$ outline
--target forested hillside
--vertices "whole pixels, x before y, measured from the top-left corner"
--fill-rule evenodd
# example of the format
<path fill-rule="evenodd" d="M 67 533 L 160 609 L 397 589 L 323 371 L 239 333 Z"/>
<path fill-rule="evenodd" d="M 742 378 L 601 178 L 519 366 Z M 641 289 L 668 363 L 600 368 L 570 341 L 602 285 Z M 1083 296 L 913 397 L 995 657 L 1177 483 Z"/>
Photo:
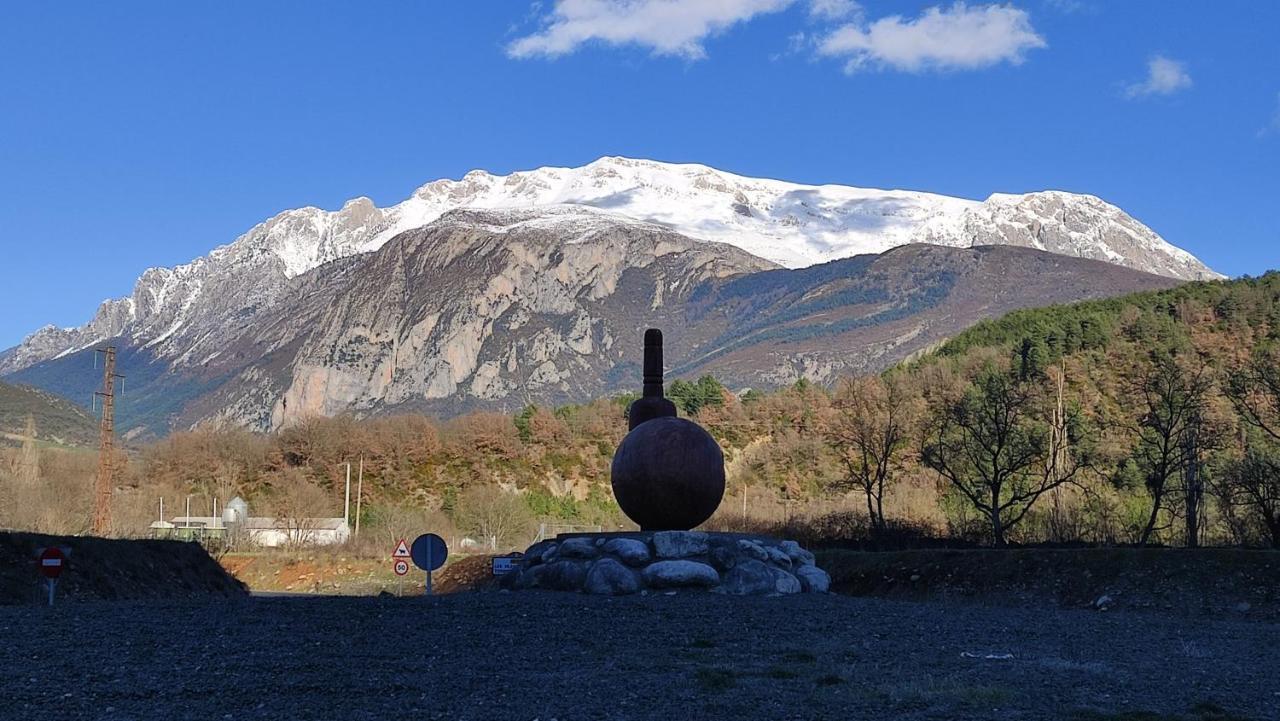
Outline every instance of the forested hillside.
<path fill-rule="evenodd" d="M 5 439 L 16 442 L 24 441 L 29 435 L 29 425 L 39 430 L 34 439 L 47 443 L 66 445 L 84 445 L 97 443 L 97 422 L 88 411 L 61 397 L 32 387 L 0 382 L 0 444 Z"/>
<path fill-rule="evenodd" d="M 670 382 L 667 394 L 722 442 L 728 465 L 728 491 L 713 526 L 803 523 L 829 536 L 883 533 L 903 529 L 988 543 L 1062 541 L 1109 543 L 1274 545 L 1280 537 L 1280 272 L 1258 278 L 1194 283 L 1119 298 L 1017 312 L 970 328 L 928 355 L 875 376 L 841 378 L 831 389 L 802 382 L 773 393 L 731 393 L 712 377 Z M 391 529 L 408 518 L 520 545 L 533 521 L 547 519 L 611 527 L 624 523 L 607 487 L 610 458 L 625 431 L 626 397 L 556 408 L 528 407 L 516 414 L 474 413 L 442 422 L 415 414 L 366 419 L 312 417 L 269 436 L 215 428 L 175 434 L 129 457 L 116 501 L 143 519 L 158 495 L 226 499 L 237 493 L 279 514 L 340 511 L 345 463 L 364 468 L 366 527 Z"/>

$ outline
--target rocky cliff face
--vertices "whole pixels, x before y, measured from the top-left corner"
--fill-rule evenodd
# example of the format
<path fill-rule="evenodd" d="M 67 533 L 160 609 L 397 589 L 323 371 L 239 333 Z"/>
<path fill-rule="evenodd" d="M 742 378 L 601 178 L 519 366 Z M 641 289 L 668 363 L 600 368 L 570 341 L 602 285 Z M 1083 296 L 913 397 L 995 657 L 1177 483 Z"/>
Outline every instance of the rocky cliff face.
<path fill-rule="evenodd" d="M 181 267 L 149 269 L 137 282 L 130 298 L 105 301 L 89 324 L 74 329 L 43 328 L 0 356 L 0 375 L 10 374 L 112 338 L 122 338 L 168 363 L 184 367 L 212 362 L 235 339 L 250 331 L 292 291 L 293 281 L 333 262 L 374 254 L 398 234 L 421 227 L 459 209 L 506 211 L 555 208 L 569 205 L 611 213 L 620 219 L 656 224 L 689 238 L 723 242 L 785 267 L 797 268 L 914 243 L 964 248 L 988 244 L 1017 245 L 1075 257 L 1099 260 L 1181 280 L 1216 277 L 1215 273 L 1119 209 L 1092 196 L 1053 192 L 993 196 L 982 202 L 918 192 L 807 185 L 735 175 L 704 166 L 607 157 L 579 168 L 545 168 L 499 176 L 475 170 L 459 180 L 437 180 L 421 187 L 402 203 L 383 209 L 360 197 L 331 212 L 312 207 L 287 211 L 255 227 L 235 241 Z"/>
<path fill-rule="evenodd" d="M 913 245 L 799 269 L 785 269 L 728 244 L 698 241 L 661 226 L 578 205 L 532 209 L 456 210 L 421 228 L 402 233 L 372 251 L 342 258 L 295 276 L 275 261 L 262 267 L 277 273 L 249 283 L 226 265 L 213 266 L 199 285 L 169 286 L 216 294 L 155 326 L 163 332 L 115 338 L 131 390 L 120 402 L 119 427 L 127 433 L 157 433 L 210 421 L 276 429 L 308 414 L 372 414 L 407 409 L 447 415 L 478 407 L 512 411 L 528 403 L 564 403 L 634 388 L 640 373 L 640 340 L 644 327 L 663 327 L 673 375 L 715 374 L 734 388 L 778 385 L 803 377 L 824 382 L 843 372 L 881 369 L 979 320 L 1011 309 L 1172 285 L 1175 280 L 1096 261 L 1007 246 L 968 248 Z M 94 381 L 85 349 L 32 365 L 11 377 L 75 397 L 86 397 Z"/>
<path fill-rule="evenodd" d="M 619 219 L 591 209 L 568 206 L 538 210 L 454 211 L 422 229 L 410 231 L 350 266 L 307 280 L 302 311 L 292 305 L 266 319 L 272 345 L 298 343 L 288 372 L 271 377 L 279 398 L 265 408 L 249 378 L 267 377 L 258 363 L 245 370 L 225 413 L 230 420 L 277 426 L 306 413 L 328 414 L 443 401 L 524 403 L 523 398 L 586 397 L 600 388 L 600 378 L 624 356 L 618 336 L 636 331 L 648 316 L 665 312 L 670 298 L 678 301 L 704 280 L 768 269 L 772 265 L 730 246 L 697 242 L 658 226 Z"/>

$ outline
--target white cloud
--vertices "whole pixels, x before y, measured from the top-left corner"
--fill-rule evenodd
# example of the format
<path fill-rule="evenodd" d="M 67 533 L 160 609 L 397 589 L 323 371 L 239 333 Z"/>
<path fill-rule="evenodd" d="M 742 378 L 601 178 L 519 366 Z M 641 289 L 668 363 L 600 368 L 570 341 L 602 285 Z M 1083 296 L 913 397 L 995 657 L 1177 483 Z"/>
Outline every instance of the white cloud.
<path fill-rule="evenodd" d="M 809 7 L 809 13 L 811 17 L 823 20 L 837 20 L 852 17 L 861 14 L 861 5 L 854 0 L 810 0 Z"/>
<path fill-rule="evenodd" d="M 984 68 L 1004 62 L 1020 64 L 1029 50 L 1047 47 L 1045 40 L 1032 27 L 1028 14 L 1023 10 L 1004 5 L 969 6 L 961 1 L 948 8 L 934 7 L 926 10 L 919 18 L 908 20 L 898 15 L 881 18 L 869 24 L 856 21 L 840 27 L 822 41 L 818 50 L 823 55 L 847 58 L 846 71 L 851 73 L 870 67 L 884 67 L 911 72 Z"/>
<path fill-rule="evenodd" d="M 704 39 L 760 15 L 781 11 L 797 0 L 557 0 L 552 11 L 542 18 L 543 28 L 538 32 L 518 39 L 507 46 L 507 54 L 515 59 L 538 56 L 555 57 L 573 52 L 586 42 L 595 41 L 616 45 L 636 45 L 649 48 L 656 54 L 698 59 L 705 57 Z"/>
<path fill-rule="evenodd" d="M 1148 75 L 1143 81 L 1131 84 L 1125 90 L 1125 96 L 1131 99 L 1159 95 L 1169 95 L 1188 88 L 1192 86 L 1192 80 L 1186 69 L 1186 64 L 1160 55 L 1154 55 L 1148 61 Z"/>

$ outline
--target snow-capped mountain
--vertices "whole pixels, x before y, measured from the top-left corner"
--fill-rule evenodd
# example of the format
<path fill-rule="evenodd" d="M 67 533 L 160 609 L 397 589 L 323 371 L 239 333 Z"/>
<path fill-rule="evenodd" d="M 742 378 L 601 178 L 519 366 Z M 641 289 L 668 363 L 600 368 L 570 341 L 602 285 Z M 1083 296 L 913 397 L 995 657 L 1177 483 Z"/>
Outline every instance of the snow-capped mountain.
<path fill-rule="evenodd" d="M 146 270 L 129 298 L 106 301 L 87 325 L 75 329 L 43 328 L 0 356 L 0 376 L 78 350 L 108 338 L 121 337 L 179 364 L 203 363 L 218 353 L 229 336 L 249 328 L 262 311 L 275 306 L 288 281 L 328 263 L 376 251 L 400 233 L 426 225 L 457 209 L 520 209 L 585 207 L 601 211 L 595 214 L 554 212 L 525 222 L 551 224 L 567 235 L 584 232 L 583 224 L 607 215 L 612 222 L 640 222 L 661 226 L 688 238 L 723 242 L 780 265 L 795 268 L 914 243 L 961 247 L 992 244 L 1023 246 L 1065 255 L 1100 260 L 1182 280 L 1219 277 L 1196 258 L 1168 243 L 1138 221 L 1096 197 L 1052 191 L 1014 195 L 996 194 L 981 202 L 921 192 L 865 189 L 835 185 L 812 186 L 736 175 L 701 165 L 606 157 L 579 168 L 545 168 L 499 176 L 476 170 L 457 180 L 438 180 L 424 185 L 399 204 L 380 209 L 368 198 L 353 199 L 335 212 L 312 207 L 286 211 L 258 225 L 233 242 L 185 265 Z"/>
<path fill-rule="evenodd" d="M 280 257 L 288 275 L 296 275 L 329 260 L 375 249 L 399 232 L 421 226 L 456 208 L 502 209 L 577 204 L 663 225 L 688 237 L 725 242 L 788 268 L 797 268 L 859 254 L 875 253 L 917 241 L 963 248 L 984 244 L 1020 245 L 1062 254 L 1101 260 L 1183 280 L 1219 277 L 1190 254 L 1173 246 L 1121 210 L 1093 196 L 1050 191 L 1013 195 L 996 193 L 983 202 L 914 191 L 866 189 L 837 185 L 813 186 L 768 179 L 749 178 L 697 164 L 676 164 L 607 156 L 580 168 L 546 167 L 499 176 L 475 169 L 459 180 L 438 180 L 424 185 L 403 203 L 379 210 L 368 198 L 355 199 L 333 214 L 312 207 L 285 213 L 248 233 L 254 247 L 269 249 Z"/>
<path fill-rule="evenodd" d="M 640 380 L 640 340 L 646 326 L 666 330 L 672 377 L 712 373 L 733 387 L 771 387 L 804 378 L 827 383 L 843 372 L 876 372 L 977 322 L 1017 308 L 1172 286 L 1179 281 L 1106 263 L 1006 245 L 961 248 L 914 244 L 794 270 L 786 269 L 729 244 L 693 239 L 659 225 L 576 204 L 527 208 L 455 209 L 422 227 L 401 233 L 379 247 L 288 278 L 274 257 L 277 289 L 250 307 L 182 302 L 183 312 L 158 324 L 150 340 L 125 333 L 116 338 L 118 370 L 129 377 L 130 391 L 120 398 L 117 417 L 122 434 L 130 438 L 208 423 L 279 429 L 314 414 L 373 414 L 411 410 L 446 416 L 470 409 L 510 410 L 531 403 L 554 405 L 630 390 Z M 97 381 L 88 349 L 34 364 L 8 377 L 71 398 L 88 397 Z M 267 285 L 245 282 L 245 274 L 199 265 L 204 271 L 200 291 L 220 299 Z"/>

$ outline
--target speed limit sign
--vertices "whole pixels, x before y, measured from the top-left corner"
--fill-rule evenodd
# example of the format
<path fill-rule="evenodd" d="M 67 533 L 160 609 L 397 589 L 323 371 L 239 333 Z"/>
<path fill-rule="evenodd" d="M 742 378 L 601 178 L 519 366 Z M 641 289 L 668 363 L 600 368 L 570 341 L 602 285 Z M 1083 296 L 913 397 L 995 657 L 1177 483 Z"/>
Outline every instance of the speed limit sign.
<path fill-rule="evenodd" d="M 394 571 L 396 575 L 403 576 L 407 574 L 409 570 L 409 565 L 404 559 L 397 559 L 394 564 Z"/>

